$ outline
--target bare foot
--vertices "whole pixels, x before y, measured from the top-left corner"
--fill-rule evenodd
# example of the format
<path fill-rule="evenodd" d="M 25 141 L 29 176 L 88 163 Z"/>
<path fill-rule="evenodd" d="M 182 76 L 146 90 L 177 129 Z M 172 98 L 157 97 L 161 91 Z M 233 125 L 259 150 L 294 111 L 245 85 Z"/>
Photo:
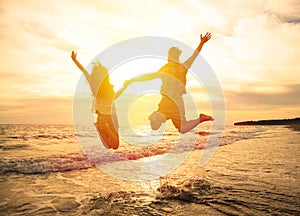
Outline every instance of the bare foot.
<path fill-rule="evenodd" d="M 212 121 L 215 119 L 212 117 L 204 114 L 200 114 L 199 120 L 200 118 L 200 123 L 207 121 Z"/>

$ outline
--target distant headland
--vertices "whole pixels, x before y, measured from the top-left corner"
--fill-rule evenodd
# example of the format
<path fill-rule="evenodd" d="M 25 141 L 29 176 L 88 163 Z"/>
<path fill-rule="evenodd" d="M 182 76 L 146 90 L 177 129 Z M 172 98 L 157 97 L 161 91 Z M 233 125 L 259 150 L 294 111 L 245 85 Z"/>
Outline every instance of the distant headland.
<path fill-rule="evenodd" d="M 237 126 L 244 125 L 300 125 L 300 118 L 294 118 L 292 119 L 286 119 L 268 120 L 263 120 L 253 121 L 249 121 L 237 122 L 233 124 Z"/>

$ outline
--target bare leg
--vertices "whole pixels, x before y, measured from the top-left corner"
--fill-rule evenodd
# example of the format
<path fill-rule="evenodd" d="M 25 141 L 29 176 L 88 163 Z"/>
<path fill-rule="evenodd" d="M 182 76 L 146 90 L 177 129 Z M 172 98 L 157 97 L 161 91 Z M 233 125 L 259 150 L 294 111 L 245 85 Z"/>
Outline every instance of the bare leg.
<path fill-rule="evenodd" d="M 101 140 L 104 146 L 108 149 L 110 148 L 108 144 L 107 146 L 108 141 L 108 137 L 107 134 L 103 133 L 103 128 L 101 131 L 101 127 L 97 125 L 99 124 L 95 123 L 94 124 L 97 130 Z"/>
<path fill-rule="evenodd" d="M 104 125 L 106 126 L 105 128 L 100 135 L 101 136 L 103 136 L 103 143 L 106 148 L 118 149 L 119 145 L 119 137 L 117 133 L 114 128 L 112 128 L 108 125 Z"/>
<path fill-rule="evenodd" d="M 119 138 L 118 134 L 116 134 L 113 130 L 115 129 L 110 129 L 109 134 L 109 147 L 113 149 L 118 149 L 119 145 Z"/>
<path fill-rule="evenodd" d="M 192 120 L 188 121 L 182 122 L 181 127 L 181 129 L 178 129 L 180 133 L 184 134 L 185 133 L 191 130 L 199 124 L 206 121 L 213 121 L 214 119 L 210 116 L 204 114 L 200 114 L 199 118 L 197 119 Z"/>
<path fill-rule="evenodd" d="M 114 128 L 109 127 L 109 125 L 107 124 L 102 125 L 102 127 L 99 127 L 96 122 L 95 125 L 98 131 L 100 137 L 104 146 L 108 149 L 112 148 L 113 149 L 118 149 L 119 145 L 119 137 L 117 133 L 116 133 Z"/>
<path fill-rule="evenodd" d="M 195 120 L 191 120 L 183 122 L 182 121 L 181 128 L 178 128 L 179 132 L 183 134 L 191 130 L 199 124 L 200 124 L 200 119 L 193 119 Z"/>

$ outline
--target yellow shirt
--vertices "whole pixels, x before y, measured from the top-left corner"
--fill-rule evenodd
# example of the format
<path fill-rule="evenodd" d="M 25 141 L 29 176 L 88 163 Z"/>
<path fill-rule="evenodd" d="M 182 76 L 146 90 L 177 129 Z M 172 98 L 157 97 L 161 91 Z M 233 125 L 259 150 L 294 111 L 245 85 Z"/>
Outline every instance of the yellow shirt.
<path fill-rule="evenodd" d="M 161 94 L 167 95 L 172 97 L 175 96 L 181 96 L 186 93 L 186 88 L 185 90 L 186 82 L 186 75 L 188 71 L 188 67 L 187 69 L 182 63 L 176 62 L 170 61 L 159 70 L 158 73 L 163 73 L 162 80 Z"/>

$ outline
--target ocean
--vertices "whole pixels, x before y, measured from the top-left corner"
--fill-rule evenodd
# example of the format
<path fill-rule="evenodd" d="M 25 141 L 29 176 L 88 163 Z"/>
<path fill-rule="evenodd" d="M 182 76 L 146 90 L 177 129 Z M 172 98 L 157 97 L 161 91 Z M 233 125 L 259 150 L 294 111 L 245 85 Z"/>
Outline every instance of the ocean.
<path fill-rule="evenodd" d="M 129 133 L 121 128 L 122 139 L 118 151 L 106 150 L 96 142 L 99 138 L 93 126 L 87 126 L 80 130 L 70 125 L 24 125 L 2 124 L 0 128 L 0 215 L 300 215 L 300 186 L 299 182 L 300 132 L 287 126 L 228 126 L 221 130 L 211 131 L 209 126 L 202 126 L 182 137 L 173 129 L 163 134 L 150 134 L 144 135 L 148 128 L 136 128 L 135 133 Z M 207 145 L 209 138 L 212 143 L 216 140 L 220 140 L 219 146 Z M 206 153 L 211 152 L 203 164 L 201 158 L 207 157 Z M 192 140 L 188 134 L 196 135 L 196 140 Z"/>

